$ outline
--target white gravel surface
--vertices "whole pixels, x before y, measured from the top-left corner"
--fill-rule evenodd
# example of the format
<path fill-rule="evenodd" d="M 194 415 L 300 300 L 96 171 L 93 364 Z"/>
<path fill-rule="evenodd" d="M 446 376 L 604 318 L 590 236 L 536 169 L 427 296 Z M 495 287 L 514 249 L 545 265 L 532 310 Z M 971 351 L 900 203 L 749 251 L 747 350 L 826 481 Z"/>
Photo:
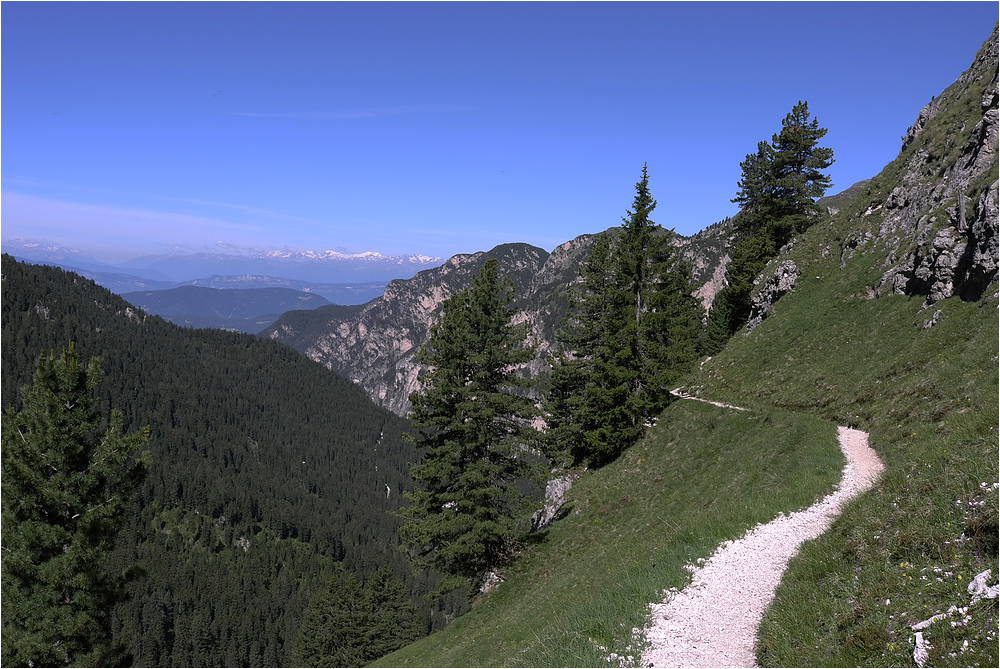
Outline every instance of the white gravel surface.
<path fill-rule="evenodd" d="M 838 435 L 841 448 L 847 459 L 841 481 L 834 492 L 809 508 L 778 517 L 768 523 L 756 526 L 740 539 L 724 542 L 708 560 L 698 567 L 691 566 L 692 582 L 681 591 L 665 591 L 665 600 L 651 605 L 651 625 L 643 631 L 650 646 L 641 659 L 642 667 L 753 667 L 756 663 L 755 649 L 758 626 L 790 559 L 805 541 L 817 538 L 827 529 L 846 503 L 872 486 L 884 467 L 877 455 L 868 445 L 868 434 L 862 431 L 839 426 Z"/>

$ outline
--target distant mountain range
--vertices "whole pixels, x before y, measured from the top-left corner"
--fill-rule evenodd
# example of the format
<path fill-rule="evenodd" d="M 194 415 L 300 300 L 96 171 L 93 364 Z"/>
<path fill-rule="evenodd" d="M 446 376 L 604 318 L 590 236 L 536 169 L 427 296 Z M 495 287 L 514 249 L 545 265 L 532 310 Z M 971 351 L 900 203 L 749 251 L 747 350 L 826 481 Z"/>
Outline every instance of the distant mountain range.
<path fill-rule="evenodd" d="M 420 271 L 441 265 L 443 259 L 420 255 L 387 256 L 374 252 L 347 254 L 334 251 L 308 251 L 294 252 L 278 250 L 243 256 L 205 253 L 146 256 L 115 264 L 102 262 L 80 252 L 49 241 L 16 239 L 3 242 L 3 250 L 17 259 L 39 264 L 54 265 L 80 274 L 118 294 L 140 291 L 163 290 L 192 285 L 221 289 L 282 288 L 318 294 L 337 304 L 362 304 L 381 295 L 389 280 L 410 278 Z"/>
<path fill-rule="evenodd" d="M 417 255 L 385 256 L 378 253 L 344 254 L 335 251 L 315 252 L 271 251 L 251 256 L 200 253 L 185 255 L 147 256 L 138 258 L 118 266 L 118 270 L 171 281 L 186 281 L 212 275 L 266 275 L 318 283 L 371 282 L 386 282 L 399 278 L 411 278 L 416 272 L 440 265 L 443 259 Z"/>
<path fill-rule="evenodd" d="M 444 259 L 421 255 L 386 256 L 376 252 L 349 254 L 332 251 L 300 251 L 274 250 L 245 255 L 213 253 L 172 254 L 143 256 L 120 263 L 106 263 L 54 242 L 39 240 L 14 239 L 3 242 L 4 253 L 36 263 L 71 267 L 84 270 L 133 275 L 147 280 L 174 283 L 186 283 L 196 279 L 216 275 L 230 276 L 249 275 L 281 277 L 285 279 L 321 283 L 387 282 L 399 278 L 409 278 L 419 271 L 440 265 Z"/>
<path fill-rule="evenodd" d="M 310 310 L 331 303 L 328 299 L 318 294 L 277 287 L 220 289 L 190 285 L 164 290 L 140 291 L 121 294 L 125 300 L 149 313 L 158 315 L 175 324 L 187 327 L 228 329 L 251 334 L 256 334 L 278 319 L 285 311 Z"/>

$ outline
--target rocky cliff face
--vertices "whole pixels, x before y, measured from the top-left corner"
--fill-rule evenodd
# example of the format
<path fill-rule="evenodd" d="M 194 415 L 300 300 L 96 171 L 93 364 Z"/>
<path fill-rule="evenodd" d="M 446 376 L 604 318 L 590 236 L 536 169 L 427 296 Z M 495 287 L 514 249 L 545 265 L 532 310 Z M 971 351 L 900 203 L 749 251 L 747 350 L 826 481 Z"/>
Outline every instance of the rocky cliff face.
<path fill-rule="evenodd" d="M 882 275 L 864 297 L 871 298 L 892 294 L 924 297 L 925 308 L 950 296 L 972 301 L 997 291 L 998 261 L 998 83 L 998 29 L 994 30 L 966 72 L 921 111 L 904 138 L 899 156 L 874 178 L 859 183 L 840 194 L 819 202 L 842 228 L 850 230 L 840 241 L 841 268 L 856 254 L 874 254 L 880 261 Z M 794 287 L 798 272 L 787 258 L 791 243 L 756 281 L 752 315 L 748 330 L 758 326 L 776 300 Z M 834 245 L 820 250 L 823 256 L 835 251 Z M 931 328 L 936 321 L 932 317 L 924 324 Z"/>
<path fill-rule="evenodd" d="M 783 260 L 777 267 L 771 276 L 761 275 L 756 281 L 757 289 L 751 299 L 751 307 L 748 323 L 746 328 L 748 332 L 760 325 L 775 301 L 792 289 L 799 275 L 798 266 L 791 260 Z"/>
<path fill-rule="evenodd" d="M 498 247 L 488 252 L 454 256 L 441 266 L 418 273 L 412 279 L 391 281 L 383 296 L 356 308 L 323 308 L 310 312 L 292 312 L 284 316 L 261 335 L 282 341 L 305 353 L 308 357 L 349 378 L 364 388 L 376 402 L 401 415 L 409 409 L 408 394 L 418 388 L 417 376 L 421 368 L 414 356 L 419 347 L 426 341 L 431 325 L 438 316 L 446 299 L 467 286 L 489 257 L 499 260 L 502 274 L 513 281 L 517 296 L 528 295 L 533 282 L 543 269 L 550 256 L 544 250 L 525 244 L 511 244 Z"/>
<path fill-rule="evenodd" d="M 859 217 L 861 224 L 844 243 L 842 257 L 845 261 L 858 249 L 872 244 L 886 252 L 885 270 L 875 294 L 901 294 L 924 297 L 926 305 L 954 295 L 966 300 L 978 300 L 997 278 L 998 236 L 998 35 L 996 27 L 968 70 L 952 85 L 921 110 L 904 139 L 900 156 L 884 170 Z"/>
<path fill-rule="evenodd" d="M 709 310 L 716 294 L 725 286 L 725 270 L 733 239 L 733 226 L 730 219 L 712 225 L 690 237 L 676 237 L 675 244 L 678 248 L 679 260 L 689 263 L 692 270 L 692 280 L 698 286 L 693 295 L 701 301 L 706 312 Z"/>
<path fill-rule="evenodd" d="M 466 287 L 488 258 L 497 258 L 502 275 L 513 280 L 515 321 L 530 323 L 530 341 L 537 353 L 524 372 L 537 377 L 548 369 L 547 356 L 555 351 L 556 334 L 568 310 L 567 291 L 578 278 L 579 265 L 589 252 L 595 235 L 584 235 L 559 246 L 550 253 L 526 244 L 505 244 L 487 252 L 454 256 L 441 266 L 418 273 L 412 279 L 391 281 L 383 296 L 358 307 L 333 306 L 287 313 L 260 335 L 284 342 L 362 386 L 375 402 L 402 416 L 410 409 L 409 394 L 419 388 L 418 378 L 421 368 L 414 355 L 427 340 L 432 323 L 439 317 L 444 300 Z M 718 263 L 727 257 L 728 227 L 721 224 L 689 238 L 677 238 L 681 257 L 692 264 L 696 283 L 710 281 L 717 273 Z M 698 288 L 711 297 L 718 288 Z"/>

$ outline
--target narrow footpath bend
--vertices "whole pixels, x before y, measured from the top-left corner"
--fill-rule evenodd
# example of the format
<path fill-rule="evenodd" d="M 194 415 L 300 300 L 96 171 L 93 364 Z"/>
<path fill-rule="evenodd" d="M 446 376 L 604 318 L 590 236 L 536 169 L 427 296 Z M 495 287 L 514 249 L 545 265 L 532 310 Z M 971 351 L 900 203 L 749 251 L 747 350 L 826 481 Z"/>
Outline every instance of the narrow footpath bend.
<path fill-rule="evenodd" d="M 873 486 L 884 466 L 868 443 L 868 433 L 839 426 L 838 439 L 847 460 L 840 483 L 835 491 L 809 508 L 778 517 L 768 523 L 756 526 L 740 539 L 724 542 L 701 567 L 693 568 L 692 582 L 682 590 L 667 592 L 664 601 L 651 605 L 652 623 L 644 632 L 650 647 L 641 658 L 643 667 L 754 667 L 756 663 L 755 647 L 758 627 L 781 579 L 788 562 L 803 542 L 817 538 L 828 528 L 847 502 Z"/>

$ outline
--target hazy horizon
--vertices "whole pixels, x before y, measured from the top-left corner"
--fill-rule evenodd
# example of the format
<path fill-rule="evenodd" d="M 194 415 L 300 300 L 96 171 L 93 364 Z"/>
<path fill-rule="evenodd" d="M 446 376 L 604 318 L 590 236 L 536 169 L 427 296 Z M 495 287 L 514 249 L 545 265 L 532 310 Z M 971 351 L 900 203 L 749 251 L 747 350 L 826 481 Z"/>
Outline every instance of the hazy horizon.
<path fill-rule="evenodd" d="M 923 106 L 964 72 L 997 19 L 995 2 L 830 3 L 236 3 L 3 3 L 2 14 L 3 169 L 1 242 L 19 238 L 54 241 L 108 263 L 150 253 L 255 249 L 332 250 L 449 257 L 512 242 L 526 242 L 550 251 L 558 244 L 617 225 L 630 205 L 643 163 L 648 164 L 657 223 L 688 236 L 734 213 L 740 162 L 773 134 L 796 101 L 807 100 L 835 154 L 830 195 L 876 174 L 899 153 L 900 140 Z"/>

